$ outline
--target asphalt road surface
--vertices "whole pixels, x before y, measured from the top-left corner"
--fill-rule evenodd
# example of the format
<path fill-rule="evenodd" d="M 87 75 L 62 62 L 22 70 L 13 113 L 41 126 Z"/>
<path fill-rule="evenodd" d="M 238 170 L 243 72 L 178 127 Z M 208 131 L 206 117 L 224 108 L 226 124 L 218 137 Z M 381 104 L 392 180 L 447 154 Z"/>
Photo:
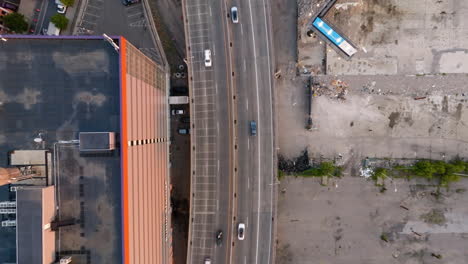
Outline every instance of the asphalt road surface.
<path fill-rule="evenodd" d="M 192 118 L 194 127 L 192 131 L 192 183 L 191 220 L 189 234 L 188 263 L 202 263 L 207 256 L 215 263 L 272 263 L 273 250 L 274 246 L 273 231 L 275 172 L 274 122 L 272 80 L 272 58 L 270 12 L 267 0 L 218 1 L 214 0 L 185 0 L 184 12 L 190 76 Z M 239 11 L 239 23 L 233 24 L 228 14 L 231 6 L 237 6 Z M 237 239 L 237 225 L 241 222 L 246 224 L 245 240 L 241 241 Z M 212 52 L 212 67 L 206 67 L 204 63 L 204 52 L 207 48 Z M 216 245 L 215 236 L 217 230 L 222 230 L 224 234 L 222 246 Z M 257 121 L 257 136 L 250 135 L 249 121 Z"/>

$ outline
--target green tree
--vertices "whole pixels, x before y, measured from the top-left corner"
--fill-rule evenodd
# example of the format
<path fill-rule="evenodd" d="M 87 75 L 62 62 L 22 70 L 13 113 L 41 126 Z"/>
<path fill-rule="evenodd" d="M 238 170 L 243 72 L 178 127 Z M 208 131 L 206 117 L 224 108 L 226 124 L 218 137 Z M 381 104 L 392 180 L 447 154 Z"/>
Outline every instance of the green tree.
<path fill-rule="evenodd" d="M 74 0 L 60 0 L 60 2 L 61 2 L 66 6 L 68 7 L 73 6 L 74 2 Z"/>
<path fill-rule="evenodd" d="M 414 174 L 420 177 L 423 177 L 429 179 L 429 180 L 433 178 L 433 174 L 435 173 L 435 170 L 431 162 L 423 160 L 424 161 L 418 161 L 417 164 L 416 162 L 412 168 Z"/>
<path fill-rule="evenodd" d="M 63 14 L 56 14 L 51 17 L 51 22 L 58 28 L 62 30 L 66 29 L 69 21 Z"/>
<path fill-rule="evenodd" d="M 12 14 L 5 15 L 3 18 L 4 25 L 12 31 L 16 33 L 22 33 L 28 30 L 28 24 L 24 16 L 24 15 L 17 13 L 10 13 Z"/>

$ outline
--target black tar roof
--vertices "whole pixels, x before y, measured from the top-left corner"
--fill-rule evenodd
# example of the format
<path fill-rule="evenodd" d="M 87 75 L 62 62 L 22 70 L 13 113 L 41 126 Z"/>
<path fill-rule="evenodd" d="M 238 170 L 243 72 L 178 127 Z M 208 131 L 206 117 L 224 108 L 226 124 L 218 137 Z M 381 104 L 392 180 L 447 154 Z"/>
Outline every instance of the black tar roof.
<path fill-rule="evenodd" d="M 15 39 L 9 38 L 7 42 L 0 41 L 0 167 L 8 166 L 7 153 L 15 149 L 36 149 L 44 147 L 33 141 L 40 133 L 45 141 L 45 148 L 53 150 L 54 143 L 60 140 L 78 139 L 78 132 L 120 132 L 120 95 L 119 56 L 112 46 L 101 39 L 90 40 L 67 38 L 69 39 Z M 59 149 L 63 151 L 58 190 L 60 198 L 59 207 L 61 202 L 84 212 L 76 215 L 80 224 L 65 228 L 60 232 L 68 238 L 70 245 L 84 245 L 84 248 L 73 248 L 64 240 L 56 249 L 66 253 L 69 251 L 90 250 L 92 263 L 119 263 L 121 257 L 120 195 L 120 154 L 117 150 L 111 155 L 82 157 L 74 150 Z M 106 252 L 111 257 L 101 257 L 97 251 L 85 246 L 100 243 L 111 249 Z M 100 215 L 100 208 L 94 208 L 100 200 L 106 207 L 105 215 Z M 110 232 L 111 237 L 99 233 L 100 226 L 106 226 L 106 232 Z M 62 193 L 69 189 L 74 189 L 78 195 L 72 193 L 70 197 Z M 95 223 L 88 221 L 84 223 L 82 217 L 89 219 L 89 215 L 93 216 Z M 61 189 L 61 183 L 74 183 Z M 113 221 L 106 221 L 106 217 L 111 217 Z M 75 162 L 69 161 L 73 155 Z M 0 262 L 12 259 L 3 260 L 0 256 Z M 90 230 L 96 230 L 92 235 Z M 92 243 L 86 239 L 93 239 Z"/>

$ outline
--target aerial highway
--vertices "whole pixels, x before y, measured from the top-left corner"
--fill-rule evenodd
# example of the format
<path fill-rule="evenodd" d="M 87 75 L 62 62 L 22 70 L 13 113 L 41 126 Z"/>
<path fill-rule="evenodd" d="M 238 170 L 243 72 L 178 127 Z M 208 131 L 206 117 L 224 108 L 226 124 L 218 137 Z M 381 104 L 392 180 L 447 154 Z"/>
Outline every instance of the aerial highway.
<path fill-rule="evenodd" d="M 273 84 L 272 79 L 272 48 L 269 5 L 267 0 L 218 1 L 214 0 L 183 0 L 191 104 L 190 108 L 192 121 L 191 140 L 192 147 L 191 164 L 191 193 L 189 239 L 187 263 L 202 263 L 206 258 L 215 263 L 272 263 L 274 244 L 275 178 L 276 164 L 275 160 Z M 245 238 L 239 241 L 237 230 L 239 223 L 245 223 Z M 230 12 L 233 6 L 237 7 L 238 15 L 236 24 Z M 251 121 L 256 123 L 256 134 L 252 134 Z M 223 232 L 222 239 L 215 239 L 219 231 Z"/>

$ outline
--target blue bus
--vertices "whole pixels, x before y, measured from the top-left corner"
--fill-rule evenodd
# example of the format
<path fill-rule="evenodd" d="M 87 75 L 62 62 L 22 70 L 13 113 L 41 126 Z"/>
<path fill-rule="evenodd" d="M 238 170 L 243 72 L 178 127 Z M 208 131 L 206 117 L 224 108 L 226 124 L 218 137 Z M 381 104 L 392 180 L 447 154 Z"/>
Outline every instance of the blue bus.
<path fill-rule="evenodd" d="M 325 36 L 334 44 L 347 55 L 350 57 L 356 53 L 357 51 L 351 44 L 342 37 L 335 31 L 324 21 L 321 19 L 317 17 L 313 22 L 313 26 L 317 29 Z"/>

